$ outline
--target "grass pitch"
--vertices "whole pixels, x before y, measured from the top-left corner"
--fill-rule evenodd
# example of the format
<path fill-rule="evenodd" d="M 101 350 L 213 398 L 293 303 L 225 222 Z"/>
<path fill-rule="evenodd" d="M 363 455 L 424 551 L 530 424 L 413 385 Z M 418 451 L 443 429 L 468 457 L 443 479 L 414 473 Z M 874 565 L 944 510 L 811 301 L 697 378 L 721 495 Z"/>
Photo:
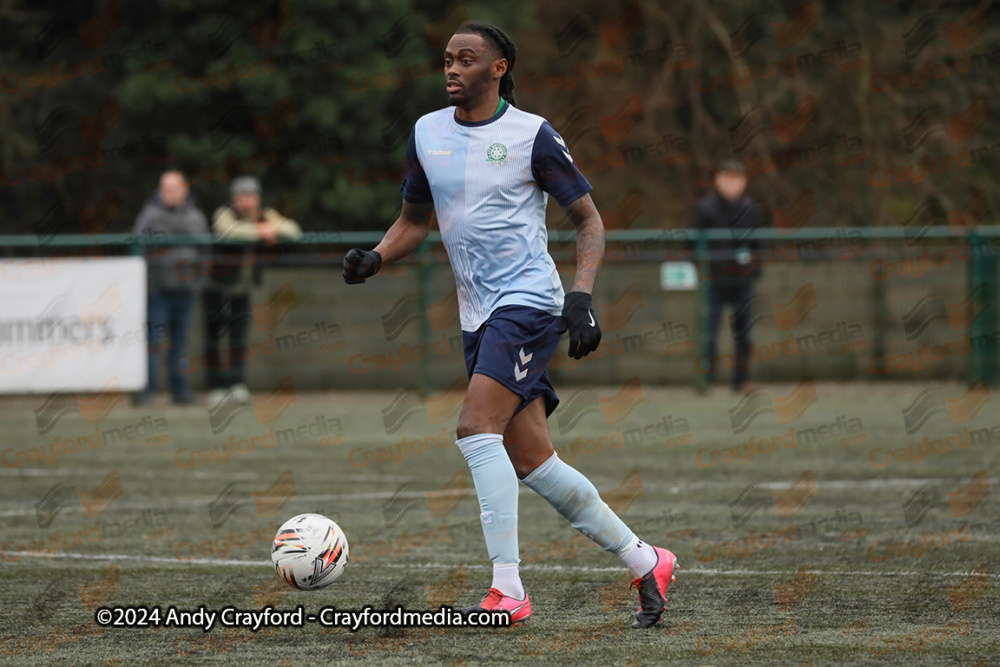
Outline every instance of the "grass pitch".
<path fill-rule="evenodd" d="M 814 401 L 801 394 L 785 405 L 795 386 L 769 386 L 770 395 L 740 407 L 741 396 L 719 389 L 702 398 L 685 389 L 643 389 L 597 388 L 587 395 L 560 388 L 568 416 L 549 420 L 561 456 L 588 476 L 618 513 L 646 540 L 675 551 L 681 567 L 662 623 L 646 631 L 630 629 L 637 598 L 618 559 L 582 539 L 542 500 L 523 487 L 520 499 L 521 574 L 535 611 L 529 626 L 515 630 L 366 628 L 356 633 L 313 625 L 262 631 L 96 628 L 92 611 L 99 605 L 276 608 L 427 608 L 476 603 L 490 584 L 490 572 L 465 462 L 451 442 L 457 416 L 439 403 L 395 403 L 393 393 L 300 394 L 292 404 L 259 404 L 224 421 L 202 408 L 114 406 L 103 419 L 89 406 L 70 407 L 53 424 L 35 417 L 40 398 L 0 404 L 3 458 L 0 504 L 2 534 L 0 639 L 4 664 L 125 665 L 196 664 L 474 664 L 482 662 L 595 665 L 849 664 L 984 665 L 1000 652 L 997 623 L 998 515 L 995 488 L 1000 428 L 992 404 L 956 416 L 941 408 L 905 418 L 924 385 L 818 385 Z M 276 578 L 269 559 L 270 537 L 283 520 L 302 512 L 322 512 L 338 521 L 350 539 L 352 559 L 342 580 L 319 592 L 294 591 Z M 944 397 L 958 397 L 963 386 L 941 386 Z"/>

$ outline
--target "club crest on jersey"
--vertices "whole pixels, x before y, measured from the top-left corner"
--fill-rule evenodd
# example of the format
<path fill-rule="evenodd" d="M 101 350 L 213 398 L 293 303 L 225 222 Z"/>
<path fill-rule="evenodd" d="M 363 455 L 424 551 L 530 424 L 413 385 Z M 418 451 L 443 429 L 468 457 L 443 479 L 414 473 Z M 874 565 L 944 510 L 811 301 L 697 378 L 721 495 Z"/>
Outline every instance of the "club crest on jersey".
<path fill-rule="evenodd" d="M 507 162 L 508 151 L 505 145 L 501 143 L 494 143 L 487 148 L 487 161 L 493 164 L 501 164 Z"/>

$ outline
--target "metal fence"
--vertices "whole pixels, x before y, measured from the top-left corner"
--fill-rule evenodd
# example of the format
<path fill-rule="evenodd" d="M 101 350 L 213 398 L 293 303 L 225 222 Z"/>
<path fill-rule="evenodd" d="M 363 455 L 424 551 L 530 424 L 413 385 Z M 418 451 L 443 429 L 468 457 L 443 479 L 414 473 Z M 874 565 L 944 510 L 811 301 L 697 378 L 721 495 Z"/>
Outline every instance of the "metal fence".
<path fill-rule="evenodd" d="M 1000 317 L 997 306 L 1000 232 L 991 226 L 959 231 L 945 226 L 916 231 L 904 228 L 804 228 L 792 233 L 778 229 L 757 229 L 744 234 L 761 242 L 750 262 L 762 268 L 752 304 L 750 375 L 756 381 L 798 381 L 803 378 L 870 381 L 943 378 L 997 382 Z M 366 232 L 318 232 L 281 246 L 282 252 L 262 253 L 263 283 L 253 294 L 254 316 L 247 348 L 230 352 L 247 357 L 248 381 L 254 391 L 270 390 L 290 374 L 299 389 L 416 387 L 435 391 L 466 380 L 454 280 L 438 234 L 432 233 L 417 253 L 360 286 L 345 286 L 340 275 L 341 256 L 348 247 L 374 247 L 382 234 Z M 709 243 L 741 232 L 634 229 L 608 233 L 606 257 L 593 297 L 605 335 L 597 352 L 578 362 L 565 356 L 565 344 L 549 366 L 553 381 L 563 385 L 620 384 L 635 376 L 649 384 L 689 384 L 703 390 L 709 365 L 705 347 Z M 219 242 L 207 236 L 142 238 L 125 234 L 0 237 L 0 257 L 35 257 L 40 271 L 93 257 L 143 253 L 143 245 L 209 245 Z M 203 386 L 205 373 L 203 318 L 199 308 L 181 365 L 196 387 Z M 552 230 L 549 247 L 568 290 L 576 262 L 573 232 Z M 720 331 L 717 380 L 724 383 L 736 362 L 726 311 Z M 677 263 L 693 262 L 697 270 L 690 289 L 664 289 L 689 277 Z"/>

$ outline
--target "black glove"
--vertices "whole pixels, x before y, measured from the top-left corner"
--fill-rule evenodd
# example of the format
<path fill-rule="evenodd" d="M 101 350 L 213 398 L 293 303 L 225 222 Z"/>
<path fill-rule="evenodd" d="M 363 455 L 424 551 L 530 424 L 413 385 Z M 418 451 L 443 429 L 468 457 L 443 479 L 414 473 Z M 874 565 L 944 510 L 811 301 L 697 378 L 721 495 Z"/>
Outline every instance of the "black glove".
<path fill-rule="evenodd" d="M 382 261 L 380 253 L 376 251 L 366 251 L 356 248 L 347 251 L 343 263 L 343 276 L 346 284 L 364 283 L 366 279 L 376 274 L 381 267 Z"/>
<path fill-rule="evenodd" d="M 562 316 L 556 325 L 556 332 L 561 334 L 568 330 L 570 334 L 569 356 L 574 359 L 580 359 L 597 349 L 602 338 L 601 330 L 591 309 L 592 297 L 589 293 L 573 291 L 566 295 Z"/>

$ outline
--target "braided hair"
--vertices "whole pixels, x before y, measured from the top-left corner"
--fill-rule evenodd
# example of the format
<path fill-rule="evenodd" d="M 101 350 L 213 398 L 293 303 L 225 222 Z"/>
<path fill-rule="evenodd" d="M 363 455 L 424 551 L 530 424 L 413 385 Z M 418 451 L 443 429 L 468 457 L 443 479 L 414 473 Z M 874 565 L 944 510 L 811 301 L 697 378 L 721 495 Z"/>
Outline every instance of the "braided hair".
<path fill-rule="evenodd" d="M 490 23 L 475 21 L 467 21 L 458 28 L 455 34 L 478 34 L 485 40 L 490 41 L 508 63 L 507 71 L 499 81 L 499 95 L 511 105 L 515 106 L 513 70 L 516 62 L 516 49 L 512 41 L 499 27 Z"/>

